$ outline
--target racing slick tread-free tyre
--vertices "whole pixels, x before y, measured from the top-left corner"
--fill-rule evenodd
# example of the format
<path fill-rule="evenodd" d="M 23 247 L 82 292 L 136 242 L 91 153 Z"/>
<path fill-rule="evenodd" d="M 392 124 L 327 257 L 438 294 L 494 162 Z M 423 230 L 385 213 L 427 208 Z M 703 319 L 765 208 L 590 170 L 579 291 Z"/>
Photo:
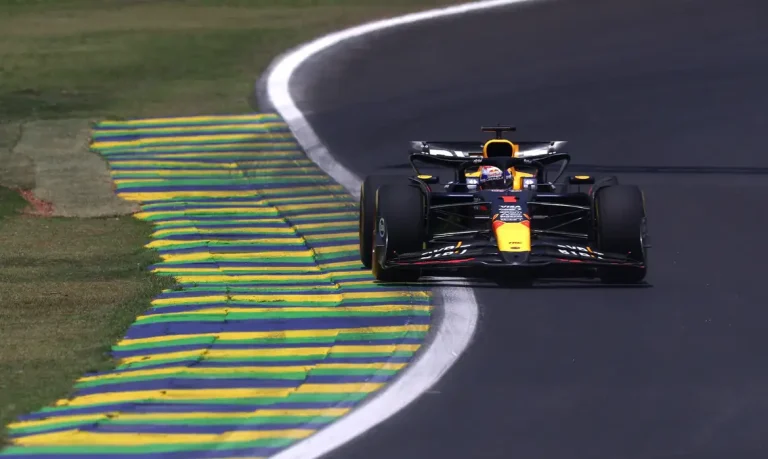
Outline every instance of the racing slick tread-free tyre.
<path fill-rule="evenodd" d="M 596 232 L 598 249 L 603 252 L 610 252 L 629 256 L 632 260 L 644 263 L 643 268 L 616 266 L 599 268 L 598 274 L 603 283 L 637 283 L 642 281 L 645 277 L 647 269 L 645 265 L 647 261 L 644 245 L 646 218 L 644 198 L 642 192 L 637 186 L 629 185 L 616 185 L 603 188 L 598 191 L 595 200 L 595 206 L 597 222 Z"/>
<path fill-rule="evenodd" d="M 374 276 L 378 281 L 389 282 L 413 282 L 418 280 L 421 274 L 420 270 L 390 268 L 385 270 L 380 263 L 383 254 L 387 260 L 397 254 L 422 251 L 425 234 L 425 209 L 424 196 L 417 184 L 385 184 L 378 189 L 376 203 L 376 230 L 382 234 L 386 243 L 385 247 L 374 247 L 372 272 Z M 384 249 L 385 254 L 380 253 Z"/>
<path fill-rule="evenodd" d="M 382 185 L 389 184 L 409 184 L 408 177 L 393 175 L 370 175 L 362 182 L 361 187 L 359 209 L 359 244 L 360 258 L 363 265 L 366 269 L 372 269 L 372 255 L 374 234 L 376 217 L 375 213 L 376 197 L 376 192 Z"/>

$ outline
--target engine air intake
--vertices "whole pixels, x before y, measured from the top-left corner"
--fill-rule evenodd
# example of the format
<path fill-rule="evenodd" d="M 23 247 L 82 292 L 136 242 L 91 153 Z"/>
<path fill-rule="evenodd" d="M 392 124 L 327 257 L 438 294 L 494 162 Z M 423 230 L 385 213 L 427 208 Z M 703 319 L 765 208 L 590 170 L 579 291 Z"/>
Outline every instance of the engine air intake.
<path fill-rule="evenodd" d="M 497 157 L 514 157 L 515 149 L 512 143 L 506 140 L 491 140 L 486 143 L 484 147 L 484 156 L 488 158 Z"/>

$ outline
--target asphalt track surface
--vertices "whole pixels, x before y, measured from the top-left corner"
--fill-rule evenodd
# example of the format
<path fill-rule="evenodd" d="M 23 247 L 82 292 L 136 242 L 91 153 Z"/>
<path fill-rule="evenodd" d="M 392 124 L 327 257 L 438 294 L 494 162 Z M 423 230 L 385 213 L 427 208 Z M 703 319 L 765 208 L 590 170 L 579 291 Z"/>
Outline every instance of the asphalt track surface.
<path fill-rule="evenodd" d="M 483 139 L 480 124 L 513 123 L 520 127 L 516 138 L 569 140 L 569 151 L 585 173 L 601 168 L 615 171 L 624 183 L 638 183 L 646 192 L 652 245 L 648 288 L 608 288 L 586 283 L 548 283 L 520 291 L 479 285 L 475 291 L 482 312 L 476 336 L 466 353 L 434 388 L 404 410 L 330 456 L 343 458 L 500 457 L 609 458 L 765 457 L 768 428 L 768 307 L 763 283 L 768 246 L 768 149 L 765 141 L 768 125 L 768 4 L 763 0 L 649 0 L 643 1 L 585 0 L 539 2 L 428 22 L 382 32 L 320 54 L 301 67 L 294 80 L 296 102 L 329 150 L 346 166 L 361 176 L 406 160 L 408 139 Z"/>

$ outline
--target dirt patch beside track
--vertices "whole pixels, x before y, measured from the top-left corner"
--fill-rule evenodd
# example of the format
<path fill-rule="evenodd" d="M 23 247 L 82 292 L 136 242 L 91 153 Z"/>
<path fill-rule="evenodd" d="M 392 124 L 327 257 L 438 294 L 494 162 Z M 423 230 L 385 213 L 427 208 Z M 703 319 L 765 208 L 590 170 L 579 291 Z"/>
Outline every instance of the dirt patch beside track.
<path fill-rule="evenodd" d="M 137 211 L 136 205 L 120 199 L 114 193 L 113 185 L 106 164 L 100 157 L 89 150 L 90 124 L 88 120 L 69 120 L 37 121 L 4 125 L 0 130 L 5 140 L 0 156 L 0 184 L 32 191 L 30 197 L 50 203 L 52 208 L 49 215 L 64 217 L 98 217 L 128 215 Z"/>

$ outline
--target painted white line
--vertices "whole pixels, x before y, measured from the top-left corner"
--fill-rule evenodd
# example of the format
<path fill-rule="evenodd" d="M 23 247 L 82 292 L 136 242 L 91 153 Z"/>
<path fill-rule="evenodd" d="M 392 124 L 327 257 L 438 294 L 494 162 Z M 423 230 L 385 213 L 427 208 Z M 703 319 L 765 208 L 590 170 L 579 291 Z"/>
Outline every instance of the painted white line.
<path fill-rule="evenodd" d="M 373 32 L 423 21 L 462 14 L 521 3 L 530 2 L 535 0 L 486 0 L 449 7 L 436 9 L 373 22 L 329 34 L 307 43 L 281 57 L 271 68 L 266 78 L 266 93 L 273 107 L 287 123 L 294 136 L 312 161 L 316 163 L 327 173 L 348 190 L 354 197 L 359 198 L 359 190 L 360 178 L 337 162 L 325 147 L 293 100 L 290 88 L 290 80 L 297 68 L 314 55 L 347 40 L 357 38 Z"/>
<path fill-rule="evenodd" d="M 436 289 L 441 296 L 444 306 L 442 319 L 439 323 L 433 340 L 419 358 L 411 362 L 393 383 L 388 384 L 369 400 L 329 426 L 272 457 L 274 459 L 312 459 L 321 457 L 357 437 L 398 412 L 432 387 L 453 364 L 468 345 L 476 327 L 478 315 L 477 306 L 472 288 L 451 288 Z M 452 279 L 453 284 L 457 283 L 457 279 Z"/>
<path fill-rule="evenodd" d="M 478 317 L 478 308 L 473 290 L 468 287 L 436 288 L 442 308 L 442 317 L 438 324 L 433 324 L 433 339 L 393 382 L 381 390 L 372 398 L 344 417 L 306 439 L 273 456 L 274 459 L 311 459 L 323 456 L 365 432 L 404 408 L 433 386 L 459 358 L 468 346 L 476 328 Z M 534 0 L 490 0 L 437 9 L 374 22 L 333 33 L 312 41 L 282 56 L 271 67 L 266 79 L 266 95 L 274 108 L 287 123 L 291 131 L 310 159 L 358 199 L 361 178 L 337 162 L 320 140 L 294 101 L 290 89 L 290 79 L 299 66 L 312 56 L 347 40 L 357 38 L 372 32 L 422 21 L 526 2 Z M 468 285 L 458 279 L 451 279 L 454 283 L 458 282 Z"/>

